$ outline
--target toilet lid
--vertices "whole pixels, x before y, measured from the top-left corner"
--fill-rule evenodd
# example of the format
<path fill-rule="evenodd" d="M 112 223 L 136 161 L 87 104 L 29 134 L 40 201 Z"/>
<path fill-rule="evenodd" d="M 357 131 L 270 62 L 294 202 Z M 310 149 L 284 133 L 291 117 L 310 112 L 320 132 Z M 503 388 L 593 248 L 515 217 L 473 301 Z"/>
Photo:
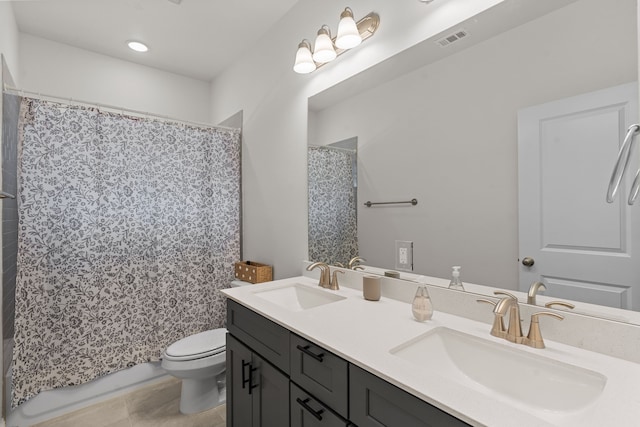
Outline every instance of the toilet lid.
<path fill-rule="evenodd" d="M 183 358 L 184 357 L 203 357 L 206 355 L 218 353 L 225 350 L 226 329 L 220 328 L 221 329 L 210 330 L 186 337 L 174 343 L 167 348 L 165 352 L 166 356 Z"/>

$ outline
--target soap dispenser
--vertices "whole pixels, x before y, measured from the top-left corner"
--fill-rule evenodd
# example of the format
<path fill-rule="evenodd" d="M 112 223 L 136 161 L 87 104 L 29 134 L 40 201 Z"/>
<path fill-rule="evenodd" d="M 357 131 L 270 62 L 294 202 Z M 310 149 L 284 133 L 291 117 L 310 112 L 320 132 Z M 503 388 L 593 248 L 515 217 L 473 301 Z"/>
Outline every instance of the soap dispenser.
<path fill-rule="evenodd" d="M 414 298 L 412 304 L 412 313 L 415 319 L 421 322 L 431 319 L 433 312 L 433 306 L 426 286 L 421 284 L 418 287 Z"/>
<path fill-rule="evenodd" d="M 453 289 L 463 291 L 465 290 L 463 284 L 460 279 L 460 266 L 453 266 L 452 269 L 453 269 L 452 274 L 452 278 L 448 287 L 449 289 Z"/>

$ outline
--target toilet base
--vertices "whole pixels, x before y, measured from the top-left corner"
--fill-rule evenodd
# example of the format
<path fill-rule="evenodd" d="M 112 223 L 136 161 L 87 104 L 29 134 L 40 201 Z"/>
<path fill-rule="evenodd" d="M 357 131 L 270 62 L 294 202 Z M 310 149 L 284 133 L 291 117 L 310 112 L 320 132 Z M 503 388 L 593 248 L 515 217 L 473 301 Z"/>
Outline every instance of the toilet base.
<path fill-rule="evenodd" d="M 184 414 L 192 414 L 209 410 L 226 402 L 226 389 L 224 381 L 224 373 L 221 380 L 220 376 L 216 376 L 200 379 L 192 379 L 188 378 L 182 379 L 182 385 L 180 405 L 180 412 Z"/>

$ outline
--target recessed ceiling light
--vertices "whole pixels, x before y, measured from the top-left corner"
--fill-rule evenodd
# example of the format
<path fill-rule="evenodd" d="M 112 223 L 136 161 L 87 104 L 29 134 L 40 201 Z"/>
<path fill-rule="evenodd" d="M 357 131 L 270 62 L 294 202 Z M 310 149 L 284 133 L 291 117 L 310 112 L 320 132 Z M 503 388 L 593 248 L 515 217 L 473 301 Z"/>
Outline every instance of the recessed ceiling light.
<path fill-rule="evenodd" d="M 140 52 L 146 52 L 149 50 L 147 46 L 143 43 L 136 41 L 128 41 L 127 44 L 129 48 L 135 51 Z"/>

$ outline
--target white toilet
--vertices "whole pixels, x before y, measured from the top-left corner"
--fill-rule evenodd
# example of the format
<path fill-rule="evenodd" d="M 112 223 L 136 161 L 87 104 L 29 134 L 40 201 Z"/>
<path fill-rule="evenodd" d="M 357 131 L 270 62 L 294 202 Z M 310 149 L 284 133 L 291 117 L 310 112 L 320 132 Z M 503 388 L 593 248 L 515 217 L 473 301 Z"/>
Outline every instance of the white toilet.
<path fill-rule="evenodd" d="M 182 386 L 180 408 L 182 414 L 191 414 L 201 412 L 223 404 L 226 400 L 225 374 L 226 362 L 226 329 L 220 328 L 191 335 L 172 344 L 163 352 L 161 366 L 168 373 L 173 376 L 182 379 Z M 239 281 L 233 281 L 230 286 L 234 287 L 247 285 L 250 283 Z"/>
<path fill-rule="evenodd" d="M 200 333 L 186 337 L 170 345 L 163 353 L 161 367 L 171 375 L 182 379 L 180 410 L 183 414 L 192 414 L 212 408 L 225 402 L 225 377 L 226 351 L 225 340 L 226 329 L 222 328 Z"/>

